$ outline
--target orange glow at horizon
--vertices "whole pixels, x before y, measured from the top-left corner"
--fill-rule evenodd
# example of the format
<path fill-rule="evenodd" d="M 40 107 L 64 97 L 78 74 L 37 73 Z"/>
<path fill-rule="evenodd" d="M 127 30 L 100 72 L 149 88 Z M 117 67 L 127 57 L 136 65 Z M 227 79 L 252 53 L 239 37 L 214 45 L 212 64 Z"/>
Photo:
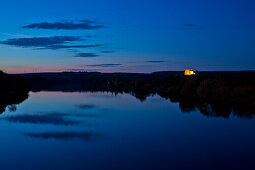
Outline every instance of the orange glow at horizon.
<path fill-rule="evenodd" d="M 191 69 L 186 69 L 184 73 L 184 75 L 196 75 L 196 73 Z"/>

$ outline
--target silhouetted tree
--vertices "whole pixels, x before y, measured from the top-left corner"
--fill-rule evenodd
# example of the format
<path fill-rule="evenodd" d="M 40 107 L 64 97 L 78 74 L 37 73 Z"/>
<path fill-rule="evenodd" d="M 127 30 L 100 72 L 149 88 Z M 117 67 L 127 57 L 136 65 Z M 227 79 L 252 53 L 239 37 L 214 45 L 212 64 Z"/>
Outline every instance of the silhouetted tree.
<path fill-rule="evenodd" d="M 255 94 L 254 87 L 250 86 L 244 86 L 242 87 L 238 87 L 234 89 L 231 96 L 232 96 L 232 101 L 238 104 L 250 105 L 254 105 L 255 103 L 254 98 L 255 100 Z"/>

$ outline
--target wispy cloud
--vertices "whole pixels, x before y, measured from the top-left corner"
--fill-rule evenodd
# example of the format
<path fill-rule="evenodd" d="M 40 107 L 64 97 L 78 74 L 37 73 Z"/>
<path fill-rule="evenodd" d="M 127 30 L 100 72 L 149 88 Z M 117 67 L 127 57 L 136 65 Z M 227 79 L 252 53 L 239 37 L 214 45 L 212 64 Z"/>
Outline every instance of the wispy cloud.
<path fill-rule="evenodd" d="M 185 27 L 195 27 L 195 24 L 189 24 L 191 23 L 187 24 L 184 24 Z"/>
<path fill-rule="evenodd" d="M 15 46 L 20 47 L 43 47 L 51 45 L 57 45 L 61 44 L 75 41 L 79 41 L 84 40 L 79 36 L 55 36 L 51 37 L 42 37 L 24 38 L 16 38 L 10 39 L 3 41 L 0 42 L 2 44 Z"/>
<path fill-rule="evenodd" d="M 79 21 L 69 21 L 51 22 L 53 23 L 47 22 L 35 23 L 23 26 L 22 28 L 29 29 L 50 29 L 61 30 L 59 29 L 66 30 L 73 30 L 77 29 L 90 30 L 99 29 L 104 27 L 105 26 L 101 23 L 96 22 L 98 21 L 90 20 L 81 20 Z"/>
<path fill-rule="evenodd" d="M 78 53 L 78 54 L 73 57 L 77 57 L 86 58 L 91 58 L 99 56 L 100 55 L 98 55 L 94 53 Z"/>
<path fill-rule="evenodd" d="M 40 48 L 36 48 L 39 50 L 49 49 L 51 50 L 66 49 L 81 48 L 85 48 L 100 47 L 104 45 L 100 44 L 94 44 L 92 45 L 51 45 Z"/>
<path fill-rule="evenodd" d="M 161 63 L 166 61 L 160 60 L 150 60 L 145 62 L 154 63 Z"/>
<path fill-rule="evenodd" d="M 187 30 L 201 30 L 202 27 L 195 24 L 189 23 L 187 23 L 183 25 L 182 29 Z"/>
<path fill-rule="evenodd" d="M 114 53 L 114 51 L 102 50 L 104 51 L 100 51 L 103 53 Z"/>
<path fill-rule="evenodd" d="M 93 65 L 85 65 L 83 66 L 96 67 L 115 67 L 122 66 L 122 64 L 95 64 Z"/>
<path fill-rule="evenodd" d="M 65 71 L 67 71 L 70 72 L 68 71 L 73 72 L 86 72 L 91 70 L 87 69 L 83 69 L 77 68 L 74 68 L 70 69 L 65 69 Z M 97 70 L 92 70 L 95 71 Z"/>
<path fill-rule="evenodd" d="M 25 48 L 33 48 L 39 50 L 49 49 L 52 50 L 65 49 L 82 48 L 86 48 L 99 47 L 103 46 L 102 44 L 98 44 L 86 45 L 82 44 L 74 45 L 68 45 L 72 42 L 79 42 L 85 40 L 80 36 L 53 36 L 51 37 L 42 37 L 22 38 L 18 38 L 8 39 L 4 41 L 0 41 L 0 44 L 8 45 Z"/>
<path fill-rule="evenodd" d="M 94 69 L 91 68 L 83 68 L 85 69 L 79 68 L 73 68 L 69 69 L 65 69 L 64 71 L 71 72 L 96 72 L 99 70 L 97 69 L 92 68 Z"/>
<path fill-rule="evenodd" d="M 1 33 L 4 35 L 15 37 L 26 38 L 30 38 L 31 36 L 23 34 L 15 34 L 5 33 Z"/>

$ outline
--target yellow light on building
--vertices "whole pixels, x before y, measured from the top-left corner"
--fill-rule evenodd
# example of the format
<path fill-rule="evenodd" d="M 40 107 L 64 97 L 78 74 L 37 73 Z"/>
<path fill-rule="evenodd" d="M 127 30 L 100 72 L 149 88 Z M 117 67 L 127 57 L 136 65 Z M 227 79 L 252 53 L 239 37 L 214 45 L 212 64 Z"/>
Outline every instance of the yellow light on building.
<path fill-rule="evenodd" d="M 186 69 L 184 73 L 184 75 L 196 75 L 196 73 L 191 69 Z"/>

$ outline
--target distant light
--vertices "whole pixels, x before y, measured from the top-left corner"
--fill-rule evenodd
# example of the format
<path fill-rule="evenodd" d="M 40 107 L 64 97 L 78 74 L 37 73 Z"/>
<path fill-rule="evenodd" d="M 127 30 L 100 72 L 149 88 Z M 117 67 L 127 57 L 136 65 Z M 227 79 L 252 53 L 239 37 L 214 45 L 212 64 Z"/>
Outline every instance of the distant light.
<path fill-rule="evenodd" d="M 196 75 L 196 73 L 191 69 L 186 69 L 184 73 L 184 75 L 190 75 L 188 76 L 192 75 Z"/>

